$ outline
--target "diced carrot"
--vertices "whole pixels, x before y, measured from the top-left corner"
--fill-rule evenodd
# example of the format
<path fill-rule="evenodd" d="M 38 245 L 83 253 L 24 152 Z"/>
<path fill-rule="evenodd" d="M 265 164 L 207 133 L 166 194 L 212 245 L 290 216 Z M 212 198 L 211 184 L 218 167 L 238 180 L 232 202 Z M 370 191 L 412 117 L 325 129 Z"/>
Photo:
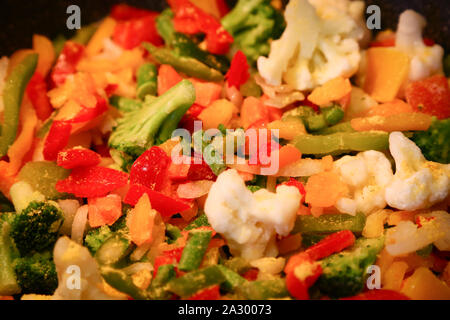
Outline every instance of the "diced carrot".
<path fill-rule="evenodd" d="M 158 95 L 162 95 L 163 94 L 178 83 L 183 80 L 183 79 L 173 67 L 169 65 L 163 65 L 165 64 L 161 65 L 158 71 L 157 85 L 158 89 Z"/>
<path fill-rule="evenodd" d="M 295 147 L 291 145 L 284 145 L 286 146 L 282 146 L 279 150 L 275 150 L 273 156 L 276 156 L 277 151 L 278 152 L 279 162 L 279 167 L 280 169 L 290 164 L 295 162 L 300 159 L 302 155 L 300 151 Z"/>
<path fill-rule="evenodd" d="M 90 40 L 86 47 L 86 54 L 89 56 L 93 56 L 97 54 L 102 50 L 103 46 L 104 40 L 111 37 L 114 31 L 116 25 L 116 21 L 109 17 L 108 17 L 103 20 L 98 28 Z"/>
<path fill-rule="evenodd" d="M 222 91 L 222 87 L 220 84 L 212 82 L 207 82 L 192 78 L 188 79 L 193 83 L 194 87 L 195 87 L 196 97 L 195 103 L 201 106 L 206 107 L 210 106 L 213 102 L 219 99 Z"/>
<path fill-rule="evenodd" d="M 351 120 L 351 127 L 357 131 L 368 131 L 375 130 L 391 132 L 396 131 L 415 131 L 426 130 L 430 127 L 432 120 L 432 116 L 422 113 L 399 113 L 401 114 L 396 114 L 385 117 L 380 116 L 376 116 L 363 118 L 356 118 Z"/>
<path fill-rule="evenodd" d="M 366 116 L 381 116 L 386 117 L 402 113 L 409 113 L 414 112 L 413 108 L 407 103 L 404 101 L 399 99 L 395 99 L 395 100 L 388 102 L 380 104 L 370 108 L 366 114 Z"/>
<path fill-rule="evenodd" d="M 36 70 L 44 77 L 48 74 L 56 58 L 54 48 L 52 43 L 47 37 L 40 35 L 35 34 L 33 37 L 33 49 L 39 54 L 38 63 Z"/>
<path fill-rule="evenodd" d="M 0 161 L 0 190 L 5 196 L 9 198 L 9 191 L 11 187 L 17 180 L 17 174 L 11 175 L 9 171 L 9 163 L 5 161 Z"/>
<path fill-rule="evenodd" d="M 370 94 L 374 99 L 380 102 L 388 102 L 394 100 L 403 84 L 407 78 L 409 70 L 409 59 L 408 54 L 394 48 L 388 47 L 373 47 L 367 50 L 367 65 L 366 76 L 364 86 L 364 90 Z"/>
<path fill-rule="evenodd" d="M 150 201 L 148 195 L 144 193 L 144 194 L 139 200 L 134 209 L 129 212 L 127 218 L 127 225 L 130 231 L 131 240 L 138 246 L 152 241 L 152 232 L 157 212 L 151 208 Z"/>
<path fill-rule="evenodd" d="M 339 176 L 337 173 L 330 171 L 326 171 L 314 175 L 309 178 L 307 183 L 305 187 L 306 192 L 306 196 L 305 201 L 310 204 L 314 207 L 330 207 L 334 205 L 338 199 L 347 193 L 348 189 L 346 185 L 341 181 Z"/>
<path fill-rule="evenodd" d="M 198 117 L 203 123 L 203 127 L 206 129 L 217 129 L 220 124 L 227 126 L 231 119 L 233 115 L 233 111 L 235 107 L 233 103 L 225 99 L 221 99 L 214 102 L 208 107 L 201 112 Z"/>
<path fill-rule="evenodd" d="M 351 85 L 350 80 L 342 77 L 338 77 L 328 81 L 323 85 L 314 89 L 310 95 L 308 96 L 308 100 L 319 106 L 325 106 L 329 105 L 332 101 L 337 101 L 346 97 L 350 94 L 352 89 Z"/>
<path fill-rule="evenodd" d="M 383 289 L 388 289 L 396 291 L 400 291 L 402 283 L 405 276 L 405 274 L 408 268 L 408 266 L 405 262 L 399 261 L 397 262 L 393 262 L 391 266 L 387 269 L 385 274 L 383 286 Z"/>
<path fill-rule="evenodd" d="M 241 122 L 245 130 L 258 121 L 269 122 L 269 116 L 267 107 L 263 104 L 261 100 L 254 97 L 247 97 L 244 101 L 241 110 Z"/>
<path fill-rule="evenodd" d="M 112 194 L 105 197 L 93 198 L 88 198 L 88 209 L 89 211 L 88 218 L 90 226 L 94 228 L 99 227 L 105 225 L 111 225 L 119 219 L 122 214 L 122 200 L 120 196 L 116 194 Z"/>
<path fill-rule="evenodd" d="M 302 242 L 302 237 L 300 233 L 295 233 L 297 234 L 290 235 L 279 240 L 277 244 L 278 248 L 280 254 L 284 254 L 298 250 L 301 246 Z"/>

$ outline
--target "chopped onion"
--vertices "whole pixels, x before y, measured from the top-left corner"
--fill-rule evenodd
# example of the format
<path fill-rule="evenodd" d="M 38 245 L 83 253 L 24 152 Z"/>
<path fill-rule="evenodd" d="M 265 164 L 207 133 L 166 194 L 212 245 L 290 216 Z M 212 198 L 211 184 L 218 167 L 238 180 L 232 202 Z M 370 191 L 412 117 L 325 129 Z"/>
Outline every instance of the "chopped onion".
<path fill-rule="evenodd" d="M 194 199 L 199 198 L 208 193 L 213 183 L 213 181 L 207 180 L 198 180 L 200 181 L 195 181 L 182 184 L 181 183 L 178 187 L 177 192 L 178 197 L 185 199 Z"/>
<path fill-rule="evenodd" d="M 264 257 L 250 262 L 251 266 L 258 268 L 261 272 L 266 273 L 273 275 L 280 273 L 283 269 L 286 261 L 285 258 L 279 257 L 280 258 L 268 257 Z"/>
<path fill-rule="evenodd" d="M 227 86 L 229 85 L 225 85 L 225 90 L 226 98 L 231 101 L 234 105 L 240 109 L 241 106 L 243 102 L 243 97 L 241 93 L 235 86 L 229 87 Z"/>
<path fill-rule="evenodd" d="M 263 92 L 270 98 L 264 102 L 266 105 L 277 108 L 283 108 L 297 101 L 302 101 L 306 98 L 303 93 L 294 89 L 294 88 L 288 85 L 273 86 L 266 83 L 263 78 L 258 74 L 255 78 L 256 83 L 262 87 Z"/>
<path fill-rule="evenodd" d="M 130 275 L 134 274 L 143 270 L 146 270 L 150 272 L 154 270 L 152 263 L 146 262 L 137 262 L 123 269 L 122 269 L 125 273 Z"/>
<path fill-rule="evenodd" d="M 83 238 L 87 223 L 88 215 L 88 205 L 84 205 L 79 208 L 78 209 L 76 213 L 73 221 L 72 228 L 71 237 L 73 241 L 81 245 L 83 242 Z"/>
<path fill-rule="evenodd" d="M 78 209 L 80 208 L 80 204 L 78 200 L 72 199 L 65 199 L 63 200 L 58 200 L 58 204 L 60 207 L 63 213 L 64 217 L 64 221 L 62 226 L 60 230 L 61 233 L 65 235 L 70 235 L 72 231 L 73 222 Z"/>

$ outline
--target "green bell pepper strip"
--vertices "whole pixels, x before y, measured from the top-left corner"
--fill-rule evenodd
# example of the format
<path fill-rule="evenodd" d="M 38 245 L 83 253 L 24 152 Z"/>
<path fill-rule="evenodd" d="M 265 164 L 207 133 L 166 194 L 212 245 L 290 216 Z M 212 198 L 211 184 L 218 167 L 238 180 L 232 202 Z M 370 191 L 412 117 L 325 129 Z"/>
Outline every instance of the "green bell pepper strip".
<path fill-rule="evenodd" d="M 23 59 L 12 71 L 6 80 L 3 91 L 4 111 L 3 115 L 4 121 L 1 132 L 0 139 L 0 157 L 4 156 L 16 138 L 18 129 L 20 108 L 26 87 L 36 68 L 38 59 L 38 54 L 30 54 Z"/>
<path fill-rule="evenodd" d="M 366 220 L 365 215 L 361 213 L 357 213 L 355 216 L 344 214 L 335 214 L 323 215 L 319 217 L 315 217 L 306 215 L 301 215 L 297 216 L 294 227 L 291 233 L 314 234 L 332 233 L 343 230 L 349 230 L 355 233 L 361 233 L 365 225 Z"/>
<path fill-rule="evenodd" d="M 296 147 L 304 154 L 312 154 L 319 155 L 332 154 L 337 154 L 350 151 L 363 151 L 372 150 L 383 151 L 388 149 L 389 145 L 389 133 L 380 131 L 368 131 L 366 132 L 341 132 L 323 136 L 311 135 L 300 135 L 293 139 L 291 143 Z"/>
<path fill-rule="evenodd" d="M 179 228 L 171 224 L 167 223 L 166 224 L 166 237 L 168 238 L 167 240 L 169 244 L 176 242 L 176 240 L 182 236 L 181 231 Z"/>
<path fill-rule="evenodd" d="M 153 95 L 153 96 L 157 94 L 157 69 L 155 65 L 151 63 L 146 63 L 141 65 L 137 71 L 136 77 L 137 79 L 137 97 L 143 101 L 147 95 Z"/>
<path fill-rule="evenodd" d="M 169 8 L 168 8 L 161 12 L 161 13 L 156 19 L 156 28 L 160 36 L 163 38 L 166 45 L 170 45 L 172 41 L 173 37 L 175 33 L 174 25 L 172 20 L 174 16 L 173 11 Z"/>
<path fill-rule="evenodd" d="M 59 34 L 53 39 L 52 43 L 54 48 L 56 58 L 57 57 L 60 55 L 65 43 L 67 40 L 65 36 L 61 34 Z"/>
<path fill-rule="evenodd" d="M 237 288 L 237 294 L 248 300 L 265 300 L 273 298 L 283 298 L 289 296 L 286 286 L 285 279 L 276 279 L 272 280 L 264 280 L 248 281 L 242 285 Z"/>
<path fill-rule="evenodd" d="M 141 109 L 143 104 L 141 101 L 129 98 L 114 95 L 110 97 L 109 102 L 111 105 L 120 111 L 125 112 L 129 112 Z"/>
<path fill-rule="evenodd" d="M 212 231 L 208 230 L 192 230 L 189 234 L 188 240 L 182 252 L 181 258 L 179 262 L 178 267 L 181 271 L 192 271 L 199 268 L 212 237 Z"/>
<path fill-rule="evenodd" d="M 143 46 L 153 57 L 158 63 L 171 65 L 173 67 L 178 71 L 184 73 L 189 76 L 201 79 L 208 81 L 220 81 L 224 79 L 224 76 L 218 71 L 193 58 L 181 56 L 177 55 L 174 51 L 166 48 L 159 48 L 149 43 L 144 42 Z"/>
<path fill-rule="evenodd" d="M 147 291 L 141 289 L 134 284 L 131 277 L 122 270 L 111 268 L 113 267 L 104 266 L 100 268 L 101 274 L 106 282 L 114 288 L 121 292 L 125 293 L 131 297 L 136 300 L 146 300 L 150 297 Z"/>
<path fill-rule="evenodd" d="M 313 134 L 326 135 L 342 132 L 356 132 L 351 125 L 351 122 L 349 121 L 345 122 L 343 122 L 330 127 L 326 128 L 323 129 L 313 133 Z"/>
<path fill-rule="evenodd" d="M 190 297 L 198 291 L 213 285 L 218 285 L 222 284 L 226 280 L 218 265 L 214 265 L 208 267 L 190 272 L 178 278 L 172 280 L 167 284 L 168 290 L 183 298 Z"/>
<path fill-rule="evenodd" d="M 325 120 L 328 126 L 332 126 L 337 124 L 338 123 L 342 120 L 344 116 L 344 112 L 340 106 L 336 105 L 334 105 L 334 106 L 322 108 L 321 111 L 325 118 Z"/>

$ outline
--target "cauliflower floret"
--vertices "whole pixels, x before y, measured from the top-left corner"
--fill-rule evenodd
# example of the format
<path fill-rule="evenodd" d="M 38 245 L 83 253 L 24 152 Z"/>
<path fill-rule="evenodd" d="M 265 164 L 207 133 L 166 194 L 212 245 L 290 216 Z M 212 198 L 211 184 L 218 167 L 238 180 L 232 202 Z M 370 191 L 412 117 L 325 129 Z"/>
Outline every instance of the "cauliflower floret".
<path fill-rule="evenodd" d="M 0 60 L 0 111 L 1 113 L 4 109 L 3 95 L 3 91 L 5 84 L 9 62 L 9 59 L 6 57 L 2 57 Z"/>
<path fill-rule="evenodd" d="M 269 57 L 260 57 L 257 62 L 259 72 L 268 84 L 275 85 L 281 85 L 283 80 L 297 90 L 309 90 L 339 76 L 350 77 L 357 71 L 361 56 L 360 56 L 358 40 L 364 38 L 363 17 L 364 4 L 360 1 L 353 2 L 346 0 L 333 1 L 324 0 L 291 0 L 286 8 L 285 15 L 287 26 L 281 38 L 272 42 Z"/>
<path fill-rule="evenodd" d="M 354 215 L 358 212 L 362 212 L 367 215 L 386 206 L 385 195 L 385 189 L 393 177 L 393 174 L 390 162 L 383 153 L 376 151 L 364 151 L 355 156 L 345 156 L 334 163 L 334 168 L 340 176 L 343 182 L 347 184 L 350 191 L 350 195 L 339 199 L 336 204 L 336 207 L 340 212 Z"/>
<path fill-rule="evenodd" d="M 450 223 L 450 214 L 444 211 L 439 211 L 421 215 L 425 219 L 421 219 L 421 226 L 419 226 L 410 221 L 402 221 L 395 227 L 388 230 L 386 236 L 386 249 L 390 255 L 396 256 L 411 253 L 421 249 L 430 244 L 433 243 L 439 250 L 446 251 L 450 249 L 450 241 L 449 237 Z"/>
<path fill-rule="evenodd" d="M 386 189 L 385 194 L 386 201 L 391 207 L 403 210 L 414 210 L 428 208 L 434 204 L 444 200 L 448 195 L 450 180 L 450 165 L 439 164 L 435 162 L 427 161 L 423 156 L 420 149 L 400 132 L 392 132 L 389 138 L 390 151 L 395 161 L 396 167 L 396 171 L 393 179 Z"/>
<path fill-rule="evenodd" d="M 106 286 L 100 273 L 98 267 L 96 260 L 92 257 L 87 248 L 84 247 L 64 236 L 58 239 L 55 245 L 54 252 L 54 260 L 58 277 L 58 286 L 51 300 L 101 300 L 120 299 L 120 296 L 112 296 L 106 293 Z M 71 266 L 78 267 L 80 271 L 80 289 L 73 288 L 68 284 L 77 284 L 71 281 L 76 274 L 70 268 Z"/>
<path fill-rule="evenodd" d="M 411 60 L 410 63 L 409 80 L 414 81 L 420 80 L 437 73 L 442 73 L 443 68 L 442 63 L 444 52 L 443 48 L 436 44 L 432 46 L 426 46 L 423 41 L 422 35 L 422 31 L 426 24 L 424 17 L 412 10 L 405 10 L 400 16 L 396 34 L 396 47 L 409 55 Z"/>
<path fill-rule="evenodd" d="M 212 227 L 226 239 L 233 255 L 239 255 L 250 261 L 266 256 L 276 256 L 278 252 L 275 243 L 276 234 L 286 236 L 292 230 L 299 207 L 301 196 L 297 188 L 288 186 L 279 186 L 274 194 L 263 188 L 254 193 L 249 190 L 236 170 L 232 169 L 220 174 L 210 190 L 205 205 L 205 212 Z"/>

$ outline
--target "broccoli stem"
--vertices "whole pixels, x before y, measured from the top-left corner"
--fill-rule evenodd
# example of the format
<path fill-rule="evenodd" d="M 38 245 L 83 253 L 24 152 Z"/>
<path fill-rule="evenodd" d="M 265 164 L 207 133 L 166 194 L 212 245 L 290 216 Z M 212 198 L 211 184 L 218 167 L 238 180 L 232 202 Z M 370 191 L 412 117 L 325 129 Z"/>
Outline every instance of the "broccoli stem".
<path fill-rule="evenodd" d="M 240 29 L 241 27 L 247 20 L 252 11 L 253 11 L 267 0 L 240 0 L 233 9 L 233 10 L 226 15 L 221 21 L 224 28 L 229 32 L 234 33 Z"/>

